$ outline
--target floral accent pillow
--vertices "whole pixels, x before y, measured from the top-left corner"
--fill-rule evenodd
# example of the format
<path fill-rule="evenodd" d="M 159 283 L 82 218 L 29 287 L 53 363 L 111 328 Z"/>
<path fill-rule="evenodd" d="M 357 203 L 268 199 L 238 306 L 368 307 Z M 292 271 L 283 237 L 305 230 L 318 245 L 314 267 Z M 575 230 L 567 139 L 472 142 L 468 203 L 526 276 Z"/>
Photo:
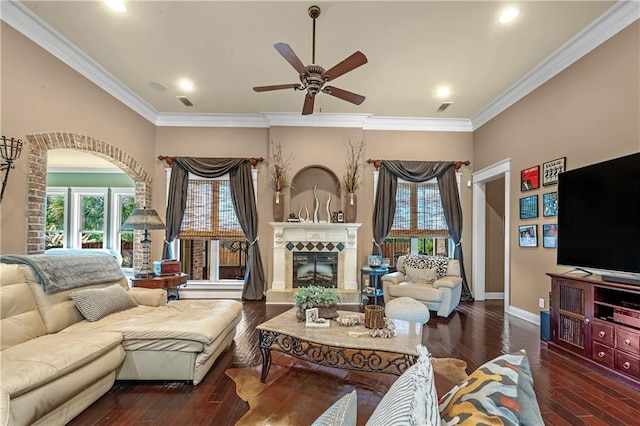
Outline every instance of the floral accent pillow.
<path fill-rule="evenodd" d="M 409 255 L 407 255 L 404 259 L 399 271 L 406 274 L 406 268 L 410 267 L 422 269 L 431 269 L 435 268 L 437 273 L 437 279 L 446 276 L 449 260 L 449 258 L 442 256 Z"/>

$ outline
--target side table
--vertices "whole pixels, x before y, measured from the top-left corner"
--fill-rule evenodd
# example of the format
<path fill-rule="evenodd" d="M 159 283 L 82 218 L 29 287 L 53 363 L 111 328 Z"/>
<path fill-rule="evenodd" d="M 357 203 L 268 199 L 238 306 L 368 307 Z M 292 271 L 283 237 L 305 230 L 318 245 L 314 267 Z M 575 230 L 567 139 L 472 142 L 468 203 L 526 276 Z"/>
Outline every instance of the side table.
<path fill-rule="evenodd" d="M 150 288 L 151 289 L 160 288 L 166 290 L 168 300 L 179 300 L 179 286 L 187 283 L 187 274 L 181 273 L 182 274 L 158 276 L 142 278 L 131 278 L 132 287 Z M 175 289 L 175 294 L 170 294 L 169 290 Z"/>
<path fill-rule="evenodd" d="M 361 295 L 361 300 L 363 300 L 365 296 L 368 297 L 372 297 L 374 305 L 378 305 L 378 297 L 383 295 L 383 291 L 380 285 L 380 277 L 388 273 L 390 268 L 383 266 L 375 267 L 365 266 L 361 268 L 361 281 L 360 285 Z M 364 279 L 365 275 L 369 277 L 369 287 L 373 289 L 373 292 L 370 294 L 365 291 Z"/>

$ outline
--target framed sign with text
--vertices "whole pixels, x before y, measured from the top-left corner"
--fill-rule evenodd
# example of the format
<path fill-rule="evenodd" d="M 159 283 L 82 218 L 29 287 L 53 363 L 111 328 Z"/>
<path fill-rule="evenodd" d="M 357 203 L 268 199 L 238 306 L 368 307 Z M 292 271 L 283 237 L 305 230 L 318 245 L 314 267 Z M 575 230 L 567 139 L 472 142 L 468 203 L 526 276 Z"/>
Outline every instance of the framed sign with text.
<path fill-rule="evenodd" d="M 565 170 L 566 157 L 562 157 L 548 162 L 543 163 L 542 170 L 542 174 L 543 186 L 548 186 L 557 184 L 558 180 L 558 175 Z"/>

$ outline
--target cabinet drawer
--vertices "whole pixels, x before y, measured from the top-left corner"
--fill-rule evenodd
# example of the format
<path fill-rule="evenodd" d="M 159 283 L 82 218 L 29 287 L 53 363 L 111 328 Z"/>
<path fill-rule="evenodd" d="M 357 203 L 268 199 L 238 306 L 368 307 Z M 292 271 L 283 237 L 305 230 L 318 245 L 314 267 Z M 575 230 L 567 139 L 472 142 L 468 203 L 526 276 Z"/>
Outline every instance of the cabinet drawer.
<path fill-rule="evenodd" d="M 592 323 L 592 340 L 600 342 L 612 347 L 615 345 L 615 329 L 613 325 L 594 320 Z"/>
<path fill-rule="evenodd" d="M 620 371 L 633 376 L 640 379 L 640 357 L 634 356 L 620 351 L 616 351 L 616 357 L 615 368 Z"/>
<path fill-rule="evenodd" d="M 618 327 L 616 331 L 616 346 L 617 348 L 632 354 L 640 355 L 640 334 L 624 329 Z"/>
<path fill-rule="evenodd" d="M 592 347 L 592 359 L 597 362 L 612 368 L 614 367 L 615 358 L 614 355 L 614 348 L 606 346 L 597 342 L 593 342 Z"/>

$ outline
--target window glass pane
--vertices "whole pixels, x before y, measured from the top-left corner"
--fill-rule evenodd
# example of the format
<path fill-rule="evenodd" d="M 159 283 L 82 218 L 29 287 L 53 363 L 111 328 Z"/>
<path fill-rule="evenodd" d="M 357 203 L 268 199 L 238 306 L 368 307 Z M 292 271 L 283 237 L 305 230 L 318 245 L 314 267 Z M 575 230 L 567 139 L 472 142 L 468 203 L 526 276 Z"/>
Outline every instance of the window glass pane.
<path fill-rule="evenodd" d="M 133 237 L 134 239 L 133 231 L 122 231 L 119 233 L 120 237 L 119 245 L 122 258 L 122 267 L 133 267 Z M 135 198 L 132 196 L 119 197 L 120 203 L 119 207 L 120 227 L 123 224 L 135 208 Z"/>
<path fill-rule="evenodd" d="M 100 195 L 92 196 L 82 196 L 81 209 L 82 218 L 81 222 L 82 226 L 81 232 L 82 248 L 103 248 L 104 220 L 104 196 Z"/>
<path fill-rule="evenodd" d="M 47 195 L 46 200 L 46 223 L 45 227 L 46 231 L 45 238 L 45 249 L 54 248 L 60 248 L 64 247 L 64 227 L 65 219 L 64 215 L 65 207 L 64 202 L 66 198 L 62 195 Z"/>
<path fill-rule="evenodd" d="M 219 264 L 220 279 L 238 279 L 243 280 L 246 267 L 247 255 L 249 244 L 247 240 L 221 240 L 219 246 L 219 252 L 220 266 Z"/>

